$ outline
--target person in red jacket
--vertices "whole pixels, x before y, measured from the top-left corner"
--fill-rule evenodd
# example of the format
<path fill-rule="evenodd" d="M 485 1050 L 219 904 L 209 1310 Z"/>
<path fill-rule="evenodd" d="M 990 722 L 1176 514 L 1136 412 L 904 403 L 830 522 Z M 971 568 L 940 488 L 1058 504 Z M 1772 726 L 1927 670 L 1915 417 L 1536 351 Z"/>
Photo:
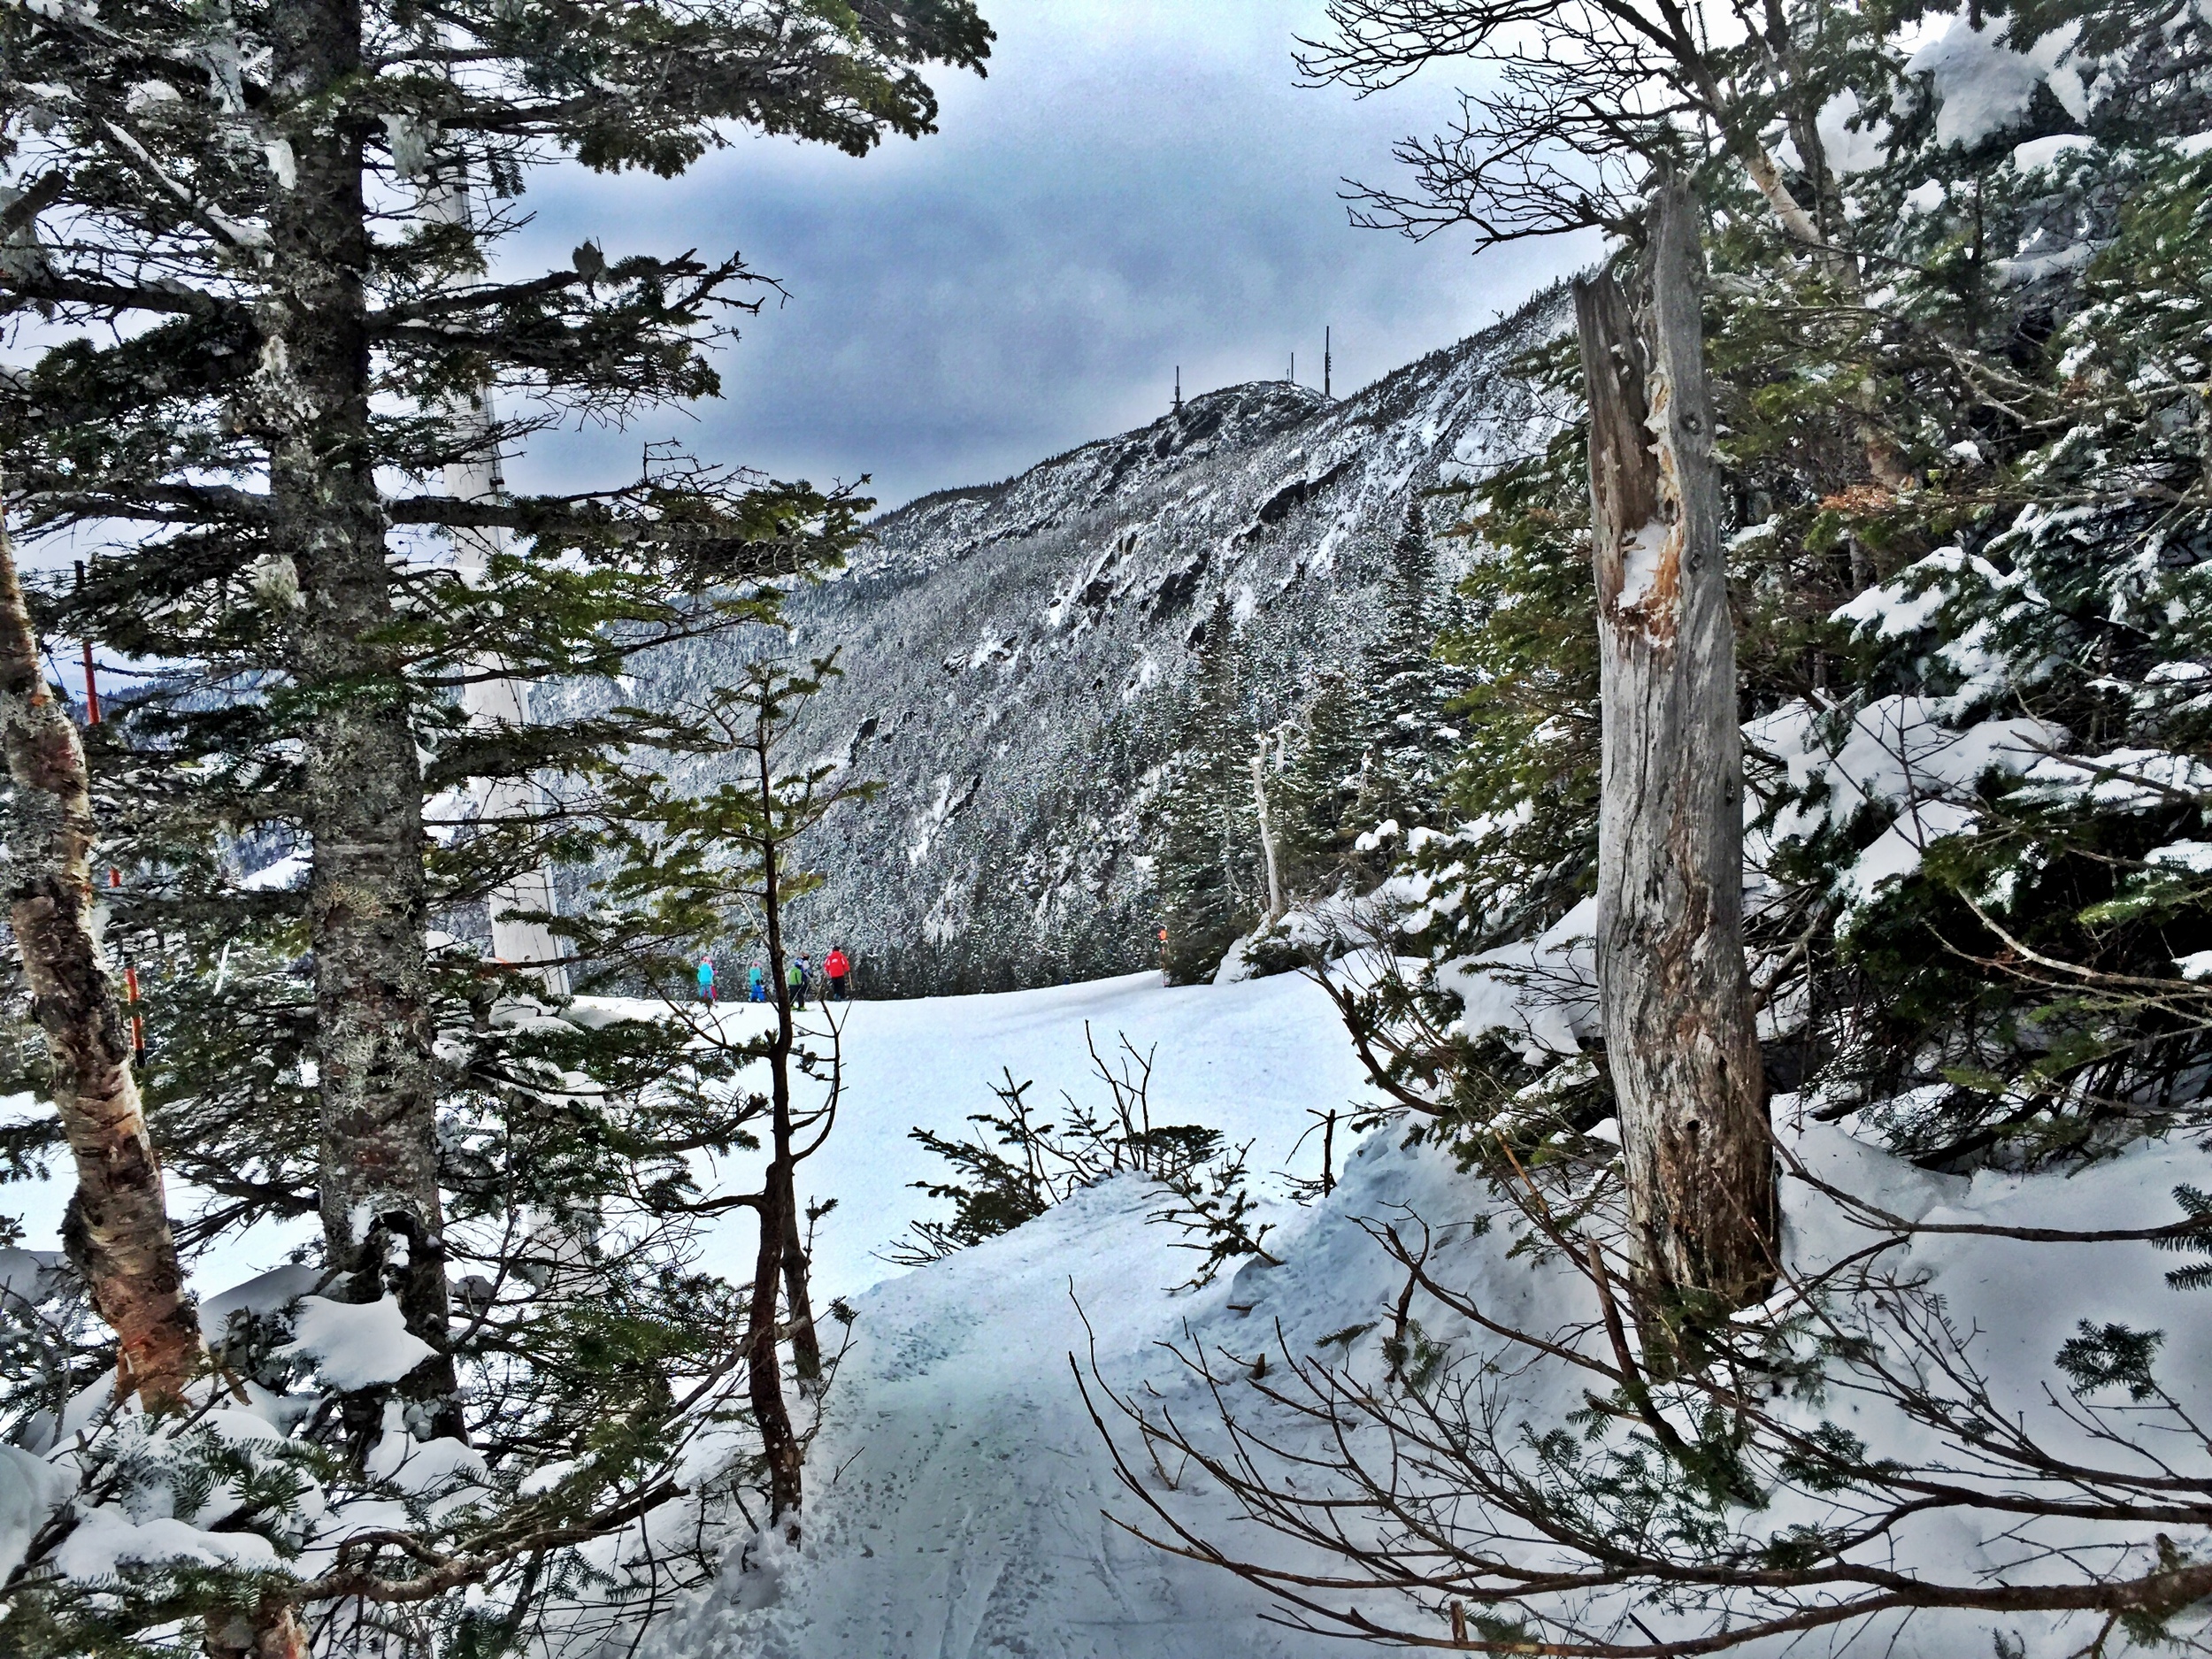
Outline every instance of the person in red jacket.
<path fill-rule="evenodd" d="M 826 982 L 829 998 L 837 1001 L 847 1001 L 847 983 L 851 964 L 841 947 L 834 947 L 823 962 L 822 970 Z"/>

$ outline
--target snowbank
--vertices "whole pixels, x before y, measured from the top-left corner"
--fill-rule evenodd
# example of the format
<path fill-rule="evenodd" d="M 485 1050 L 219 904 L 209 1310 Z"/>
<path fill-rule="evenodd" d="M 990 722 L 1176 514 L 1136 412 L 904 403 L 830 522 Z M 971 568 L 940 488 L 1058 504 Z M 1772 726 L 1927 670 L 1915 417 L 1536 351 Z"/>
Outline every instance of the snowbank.
<path fill-rule="evenodd" d="M 1298 1216 L 1274 1239 L 1283 1266 L 1254 1265 L 1199 1294 L 1168 1293 L 1187 1271 L 1142 1184 L 1128 1177 L 1096 1189 L 1002 1239 L 879 1287 L 859 1302 L 855 1348 L 812 1457 L 807 1540 L 797 1552 L 739 1551 L 704 1598 L 655 1632 L 653 1654 L 718 1659 L 983 1659 L 1012 1655 L 1158 1659 L 1342 1653 L 1344 1642 L 1264 1621 L 1265 1598 L 1226 1573 L 1148 1549 L 1106 1517 L 1158 1525 L 1121 1486 L 1074 1386 L 1069 1356 L 1092 1351 L 1104 1381 L 1203 1433 L 1211 1405 L 1166 1346 L 1303 1356 L 1348 1328 L 1386 1318 L 1402 1279 L 1363 1223 L 1425 1221 L 1437 1241 L 1431 1268 L 1497 1317 L 1542 1333 L 1590 1316 L 1588 1288 L 1574 1272 L 1509 1256 L 1518 1222 L 1495 1207 L 1480 1182 L 1386 1129 L 1361 1145 L 1333 1198 Z M 2159 1374 L 2201 1422 L 2212 1367 L 2212 1329 L 2163 1277 L 2176 1259 L 2141 1243 L 2042 1245 L 1986 1235 L 1926 1233 L 1899 1257 L 1897 1270 L 1940 1297 L 2002 1408 L 2057 1449 L 2087 1450 L 2055 1355 L 2085 1317 L 2165 1333 Z M 1797 1123 L 1784 1096 L 1777 1125 L 1807 1171 L 1910 1220 L 2086 1228 L 2141 1226 L 2173 1217 L 2173 1187 L 2211 1179 L 2200 1148 L 2160 1143 L 2070 1175 L 1939 1177 L 1901 1163 L 1837 1126 Z M 2063 1617 L 1923 1613 L 1874 1632 L 1892 1653 L 1931 1658 L 1995 1650 L 2030 1659 L 2062 1659 L 2095 1632 Z M 1901 1535 L 1916 1571 L 1948 1578 L 2047 1575 L 2047 1548 L 2093 1547 L 2081 1530 L 2029 1523 L 2006 1540 L 1939 1516 Z M 1223 1496 L 1171 1458 L 1143 1477 L 1171 1510 L 1225 1548 L 1283 1563 L 1287 1547 L 1228 1513 Z M 1785 1184 L 1792 1265 L 1808 1272 L 1864 1246 L 1870 1235 L 1801 1179 Z M 1582 1405 L 1586 1375 L 1536 1365 L 1514 1380 L 1515 1408 L 1540 1433 Z M 1928 1455 L 1925 1431 L 1871 1399 L 1832 1405 L 1878 1451 Z M 1466 1359 L 1498 1346 L 1440 1310 L 1416 1305 L 1428 1334 Z M 1286 1443 L 1322 1452 L 1312 1428 L 1266 1409 L 1255 1395 L 1240 1407 Z M 1761 1527 L 1816 1518 L 1818 1501 L 1783 1493 Z M 1379 1333 L 1333 1350 L 1368 1371 Z M 1643 1607 L 1641 1617 L 1680 1631 L 1694 1621 Z"/>

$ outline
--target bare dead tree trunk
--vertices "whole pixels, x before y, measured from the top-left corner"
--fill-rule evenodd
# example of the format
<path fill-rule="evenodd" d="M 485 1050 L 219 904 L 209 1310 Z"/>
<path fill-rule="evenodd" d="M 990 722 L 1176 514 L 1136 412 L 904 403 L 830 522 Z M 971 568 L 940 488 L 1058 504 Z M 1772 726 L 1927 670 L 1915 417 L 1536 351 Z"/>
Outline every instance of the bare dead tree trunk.
<path fill-rule="evenodd" d="M 1279 851 L 1265 784 L 1265 740 L 1249 759 L 1268 897 L 1267 922 L 1271 925 L 1281 920 L 1286 910 L 1279 872 Z"/>
<path fill-rule="evenodd" d="M 1650 1288 L 1710 1297 L 1730 1310 L 1761 1301 L 1773 1284 L 1778 1202 L 1763 1075 L 1741 938 L 1741 761 L 1732 630 L 1719 535 L 1711 402 L 1701 355 L 1697 205 L 1686 187 L 1670 181 L 1655 198 L 1644 273 L 1648 347 L 1618 286 L 1606 274 L 1575 286 L 1589 410 L 1594 561 L 1599 604 L 1603 729 L 1597 964 L 1607 1052 L 1618 1102 L 1632 1224 Z"/>
<path fill-rule="evenodd" d="M 37 646 L 4 526 L 0 524 L 0 741 L 17 796 L 7 818 L 7 883 L 10 920 L 52 1066 L 51 1093 L 74 1161 L 78 1183 L 65 1225 L 65 1242 L 99 1313 L 119 1336 L 119 1387 L 134 1387 L 148 1407 L 179 1404 L 202 1358 L 202 1343 L 166 1214 L 163 1179 L 134 1076 L 129 1021 L 117 997 L 95 929 L 91 848 L 94 826 L 84 750 L 75 726 L 42 677 Z"/>
<path fill-rule="evenodd" d="M 396 1395 L 418 1438 L 465 1435 L 452 1360 L 436 1133 L 420 769 L 396 626 L 384 516 L 374 474 L 369 394 L 371 351 L 365 286 L 370 258 L 362 127 L 327 114 L 326 96 L 363 73 L 362 8 L 353 0 L 296 0 L 273 12 L 272 86 L 296 175 L 273 198 L 269 224 L 275 282 L 262 320 L 272 344 L 262 355 L 257 410 L 267 428 L 276 552 L 291 562 L 299 581 L 294 672 L 310 709 L 304 746 L 307 823 L 313 847 L 306 917 L 315 964 L 321 1122 L 320 1205 L 328 1258 L 348 1301 L 396 1295 L 408 1330 L 434 1352 L 396 1386 L 349 1394 L 342 1416 L 357 1455 L 382 1433 L 385 1403 Z"/>

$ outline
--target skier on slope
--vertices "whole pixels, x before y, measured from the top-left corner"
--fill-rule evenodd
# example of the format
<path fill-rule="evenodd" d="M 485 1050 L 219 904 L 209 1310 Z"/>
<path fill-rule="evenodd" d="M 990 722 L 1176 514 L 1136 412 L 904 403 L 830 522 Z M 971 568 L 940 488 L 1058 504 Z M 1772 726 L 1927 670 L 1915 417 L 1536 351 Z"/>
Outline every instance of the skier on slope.
<path fill-rule="evenodd" d="M 841 947 L 833 947 L 823 963 L 823 972 L 826 980 L 828 1000 L 848 1001 L 847 984 L 851 964 Z"/>
<path fill-rule="evenodd" d="M 709 956 L 702 959 L 697 967 L 696 975 L 700 1002 L 711 1010 L 716 1002 L 715 971 L 712 958 Z"/>
<path fill-rule="evenodd" d="M 755 1003 L 766 1002 L 765 977 L 762 966 L 757 963 L 749 968 L 749 1000 Z"/>
<path fill-rule="evenodd" d="M 803 1010 L 805 1006 L 806 981 L 806 966 L 803 958 L 794 958 L 788 964 L 786 971 L 786 979 L 791 1002 L 795 1010 Z"/>

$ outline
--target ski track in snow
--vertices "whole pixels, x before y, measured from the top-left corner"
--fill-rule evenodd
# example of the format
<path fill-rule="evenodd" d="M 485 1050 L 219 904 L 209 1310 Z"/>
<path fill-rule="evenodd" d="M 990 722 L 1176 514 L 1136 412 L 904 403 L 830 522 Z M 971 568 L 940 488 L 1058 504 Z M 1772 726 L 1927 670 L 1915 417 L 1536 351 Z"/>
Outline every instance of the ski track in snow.
<path fill-rule="evenodd" d="M 702 1609 L 663 1630 L 656 1652 L 778 1659 L 1002 1659 L 1032 1655 L 1081 1659 L 1224 1659 L 1332 1651 L 1342 1644 L 1283 1631 L 1259 1619 L 1265 1601 L 1223 1573 L 1163 1554 L 1115 1526 L 1102 1511 L 1133 1514 L 1073 1381 L 1068 1356 L 1086 1352 L 1087 1316 L 1109 1381 L 1125 1387 L 1141 1371 L 1167 1379 L 1176 1363 L 1153 1342 L 1221 1317 L 1228 1282 L 1173 1298 L 1164 1288 L 1188 1274 L 1191 1258 L 1171 1248 L 1170 1230 L 1144 1223 L 1158 1200 L 1144 1184 L 1126 1178 L 1086 1194 L 1038 1224 L 886 1285 L 862 1299 L 853 1349 L 831 1395 L 830 1420 L 809 1462 L 815 1486 L 800 1554 L 732 1563 Z"/>

